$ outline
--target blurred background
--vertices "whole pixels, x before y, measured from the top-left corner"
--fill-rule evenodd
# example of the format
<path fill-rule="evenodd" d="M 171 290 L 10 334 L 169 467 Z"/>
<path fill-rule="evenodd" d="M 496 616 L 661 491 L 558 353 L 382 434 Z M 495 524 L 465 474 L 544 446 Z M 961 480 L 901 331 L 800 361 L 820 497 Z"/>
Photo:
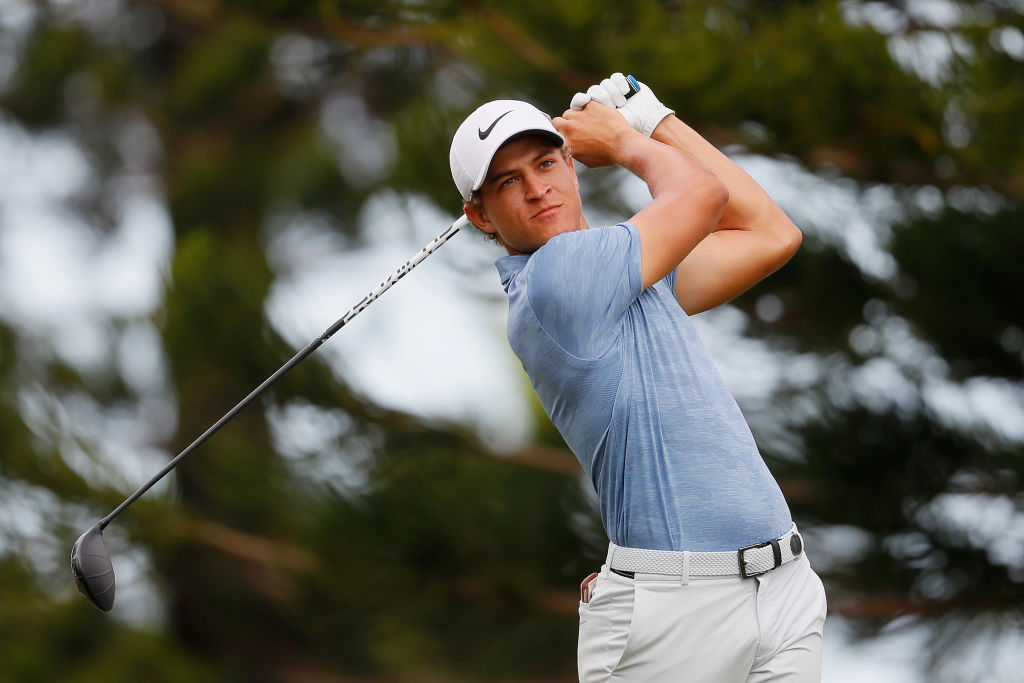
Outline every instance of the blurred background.
<path fill-rule="evenodd" d="M 632 73 L 762 183 L 804 231 L 804 247 L 784 269 L 737 301 L 695 319 L 790 503 L 829 595 L 824 681 L 1020 681 L 1024 652 L 1024 303 L 1024 4 L 1017 0 L 583 2 L 552 0 L 506 3 L 451 0 L 80 0 L 0 0 L 0 681 L 574 681 L 578 582 L 601 564 L 606 542 L 589 483 L 540 409 L 504 336 L 505 300 L 492 262 L 503 253 L 474 233 L 461 233 L 111 524 L 106 534 L 118 579 L 118 602 L 107 616 L 76 593 L 68 562 L 73 541 L 457 216 L 461 209 L 447 169 L 450 135 L 464 116 L 487 98 L 520 97 L 558 115 L 574 94 L 613 71 Z M 646 203 L 646 187 L 620 170 L 582 171 L 589 223 L 616 222 Z"/>

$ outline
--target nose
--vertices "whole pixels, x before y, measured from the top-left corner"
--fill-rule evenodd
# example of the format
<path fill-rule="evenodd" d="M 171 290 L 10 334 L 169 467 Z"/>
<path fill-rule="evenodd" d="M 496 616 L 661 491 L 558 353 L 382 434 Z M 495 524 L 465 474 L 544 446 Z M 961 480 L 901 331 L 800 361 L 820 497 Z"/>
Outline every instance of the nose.
<path fill-rule="evenodd" d="M 544 178 L 532 173 L 527 173 L 524 178 L 527 194 L 527 198 L 533 200 L 543 198 L 550 189 L 550 185 Z"/>

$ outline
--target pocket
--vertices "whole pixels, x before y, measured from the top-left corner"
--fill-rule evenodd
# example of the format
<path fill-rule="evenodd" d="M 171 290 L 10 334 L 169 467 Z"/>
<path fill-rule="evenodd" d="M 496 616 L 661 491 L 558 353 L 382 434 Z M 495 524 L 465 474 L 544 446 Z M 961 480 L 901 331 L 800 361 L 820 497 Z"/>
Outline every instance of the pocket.
<path fill-rule="evenodd" d="M 823 583 L 820 578 L 804 558 L 794 562 L 794 568 L 788 580 L 775 588 L 773 600 L 773 611 L 788 624 L 788 638 L 799 637 L 810 633 L 822 634 L 827 610 L 827 598 Z"/>
<path fill-rule="evenodd" d="M 613 641 L 619 648 L 609 647 L 609 673 L 615 673 L 628 658 L 627 655 L 632 649 L 638 634 L 640 607 L 643 590 L 641 584 L 630 579 L 625 579 L 632 583 L 632 598 L 627 608 L 622 609 L 618 626 L 624 634 L 623 638 Z"/>
<path fill-rule="evenodd" d="M 596 588 L 590 603 L 580 603 L 580 624 L 578 650 L 579 677 L 581 681 L 605 681 L 621 660 L 628 645 L 635 604 L 635 588 L 633 580 L 602 571 L 595 581 L 599 584 Z"/>
<path fill-rule="evenodd" d="M 815 580 L 819 591 L 820 599 L 820 622 L 823 624 L 827 614 L 828 601 L 827 600 L 827 593 L 820 577 L 811 569 L 811 573 Z"/>
<path fill-rule="evenodd" d="M 666 635 L 663 630 L 665 611 L 684 607 L 680 601 L 685 587 L 677 581 L 631 581 L 633 585 L 631 605 L 622 622 L 626 634 L 617 653 L 612 660 L 611 673 L 622 674 L 631 680 L 637 676 L 637 671 L 649 671 L 650 662 L 667 655 L 663 647 Z"/>
<path fill-rule="evenodd" d="M 797 561 L 804 572 L 805 582 L 805 593 L 807 597 L 807 610 L 818 613 L 821 621 L 823 622 L 827 612 L 827 596 L 824 585 L 821 579 L 814 570 L 805 554 L 805 556 Z"/>

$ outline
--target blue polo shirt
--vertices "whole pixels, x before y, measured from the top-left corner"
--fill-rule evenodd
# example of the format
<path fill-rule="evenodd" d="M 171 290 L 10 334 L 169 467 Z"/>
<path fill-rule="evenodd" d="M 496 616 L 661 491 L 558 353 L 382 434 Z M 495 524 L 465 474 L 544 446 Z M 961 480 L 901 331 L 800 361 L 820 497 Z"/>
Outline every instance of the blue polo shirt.
<path fill-rule="evenodd" d="M 550 418 L 587 472 L 599 496 L 602 519 L 609 539 L 620 546 L 672 550 L 711 551 L 731 550 L 780 536 L 789 530 L 793 521 L 783 495 L 760 455 L 744 418 L 674 294 L 675 272 L 645 290 L 641 278 L 640 234 L 631 223 L 558 235 L 533 254 L 502 257 L 496 264 L 509 299 L 508 336 Z"/>

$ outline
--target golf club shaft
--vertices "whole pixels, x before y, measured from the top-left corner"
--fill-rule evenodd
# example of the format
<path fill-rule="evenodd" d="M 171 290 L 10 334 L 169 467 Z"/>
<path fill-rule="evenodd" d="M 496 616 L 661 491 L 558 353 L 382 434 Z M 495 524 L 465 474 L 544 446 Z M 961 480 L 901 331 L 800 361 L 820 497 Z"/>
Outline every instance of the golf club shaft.
<path fill-rule="evenodd" d="M 469 223 L 466 217 L 462 216 L 399 268 L 326 330 L 308 344 L 174 458 L 162 469 L 121 504 L 97 524 L 103 530 L 117 516 L 173 469 L 184 458 L 231 420 L 248 405 L 281 377 L 309 355 L 427 257 Z"/>

